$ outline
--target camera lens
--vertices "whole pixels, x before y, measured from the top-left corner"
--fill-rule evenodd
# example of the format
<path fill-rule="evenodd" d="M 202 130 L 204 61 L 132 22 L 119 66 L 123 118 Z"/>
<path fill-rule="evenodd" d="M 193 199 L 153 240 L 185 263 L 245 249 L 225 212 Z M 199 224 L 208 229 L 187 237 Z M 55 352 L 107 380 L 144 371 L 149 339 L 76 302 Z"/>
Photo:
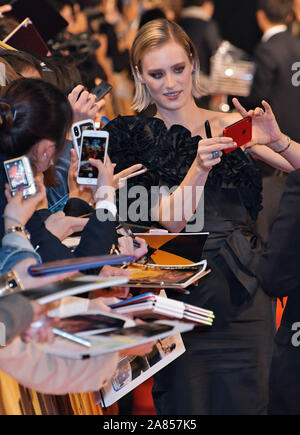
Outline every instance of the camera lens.
<path fill-rule="evenodd" d="M 75 127 L 74 130 L 75 135 L 78 136 L 79 135 L 79 131 L 77 127 Z"/>

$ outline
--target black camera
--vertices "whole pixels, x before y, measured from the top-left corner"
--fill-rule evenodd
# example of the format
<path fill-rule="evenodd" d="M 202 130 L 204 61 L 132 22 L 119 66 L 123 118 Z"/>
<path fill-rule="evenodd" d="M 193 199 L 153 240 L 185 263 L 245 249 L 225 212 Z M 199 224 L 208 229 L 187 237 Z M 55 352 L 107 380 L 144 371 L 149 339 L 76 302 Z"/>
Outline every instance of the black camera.
<path fill-rule="evenodd" d="M 71 55 L 76 56 L 85 56 L 92 55 L 100 46 L 100 42 L 96 39 L 91 39 L 87 33 L 81 33 L 76 35 L 72 35 L 68 39 L 64 37 L 59 38 L 54 41 L 49 41 L 49 45 L 51 46 L 52 53 L 59 52 L 67 50 Z"/>

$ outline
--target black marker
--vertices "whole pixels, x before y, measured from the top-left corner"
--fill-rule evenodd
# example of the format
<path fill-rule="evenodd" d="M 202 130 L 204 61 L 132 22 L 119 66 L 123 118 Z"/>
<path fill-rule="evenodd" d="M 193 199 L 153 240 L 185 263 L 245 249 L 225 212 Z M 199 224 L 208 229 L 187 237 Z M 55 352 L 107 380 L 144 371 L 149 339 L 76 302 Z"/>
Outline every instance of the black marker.
<path fill-rule="evenodd" d="M 212 135 L 209 121 L 207 119 L 205 122 L 205 129 L 207 138 L 212 138 Z"/>
<path fill-rule="evenodd" d="M 133 246 L 136 248 L 140 248 L 140 244 L 135 238 L 134 234 L 130 228 L 121 224 L 120 223 L 116 229 L 120 231 L 116 231 L 121 235 L 126 235 L 124 236 L 128 237 L 132 238 L 133 242 Z"/>

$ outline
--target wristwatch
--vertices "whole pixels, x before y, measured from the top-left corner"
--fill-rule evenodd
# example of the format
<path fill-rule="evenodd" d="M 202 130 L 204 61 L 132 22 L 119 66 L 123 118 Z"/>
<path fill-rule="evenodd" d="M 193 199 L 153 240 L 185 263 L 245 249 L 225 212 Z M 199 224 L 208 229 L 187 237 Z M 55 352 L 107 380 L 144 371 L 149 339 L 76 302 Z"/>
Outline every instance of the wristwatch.
<path fill-rule="evenodd" d="M 24 288 L 21 282 L 17 273 L 13 269 L 1 275 L 0 276 L 0 297 L 11 293 L 19 291 L 24 290 Z"/>
<path fill-rule="evenodd" d="M 13 226 L 6 229 L 5 234 L 18 233 L 23 233 L 28 240 L 30 241 L 30 234 L 25 227 L 26 226 Z"/>

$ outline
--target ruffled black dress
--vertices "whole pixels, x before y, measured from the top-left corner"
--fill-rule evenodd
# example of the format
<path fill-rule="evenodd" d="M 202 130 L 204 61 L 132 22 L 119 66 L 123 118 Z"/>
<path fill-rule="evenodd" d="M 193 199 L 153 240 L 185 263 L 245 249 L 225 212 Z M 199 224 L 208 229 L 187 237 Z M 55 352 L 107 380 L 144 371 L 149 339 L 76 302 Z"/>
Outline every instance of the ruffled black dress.
<path fill-rule="evenodd" d="M 201 280 L 188 297 L 173 293 L 169 296 L 213 310 L 216 317 L 213 327 L 209 329 L 197 328 L 182 336 L 187 350 L 182 356 L 155 375 L 153 395 L 157 412 L 161 414 L 266 414 L 268 399 L 268 379 L 275 325 L 274 306 L 272 301 L 259 287 L 255 272 L 261 245 L 260 239 L 252 228 L 261 207 L 261 175 L 252 158 L 239 149 L 222 157 L 222 161 L 210 171 L 204 190 L 204 230 L 210 233 L 201 258 L 207 259 L 212 272 Z M 105 127 L 110 134 L 109 152 L 112 162 L 117 163 L 116 172 L 136 163 L 143 163 L 148 169 L 147 173 L 129 180 L 128 187 L 139 184 L 150 190 L 152 186 L 175 186 L 181 183 L 195 158 L 200 136 L 192 137 L 190 131 L 178 124 L 167 129 L 163 121 L 156 118 L 118 117 Z"/>

